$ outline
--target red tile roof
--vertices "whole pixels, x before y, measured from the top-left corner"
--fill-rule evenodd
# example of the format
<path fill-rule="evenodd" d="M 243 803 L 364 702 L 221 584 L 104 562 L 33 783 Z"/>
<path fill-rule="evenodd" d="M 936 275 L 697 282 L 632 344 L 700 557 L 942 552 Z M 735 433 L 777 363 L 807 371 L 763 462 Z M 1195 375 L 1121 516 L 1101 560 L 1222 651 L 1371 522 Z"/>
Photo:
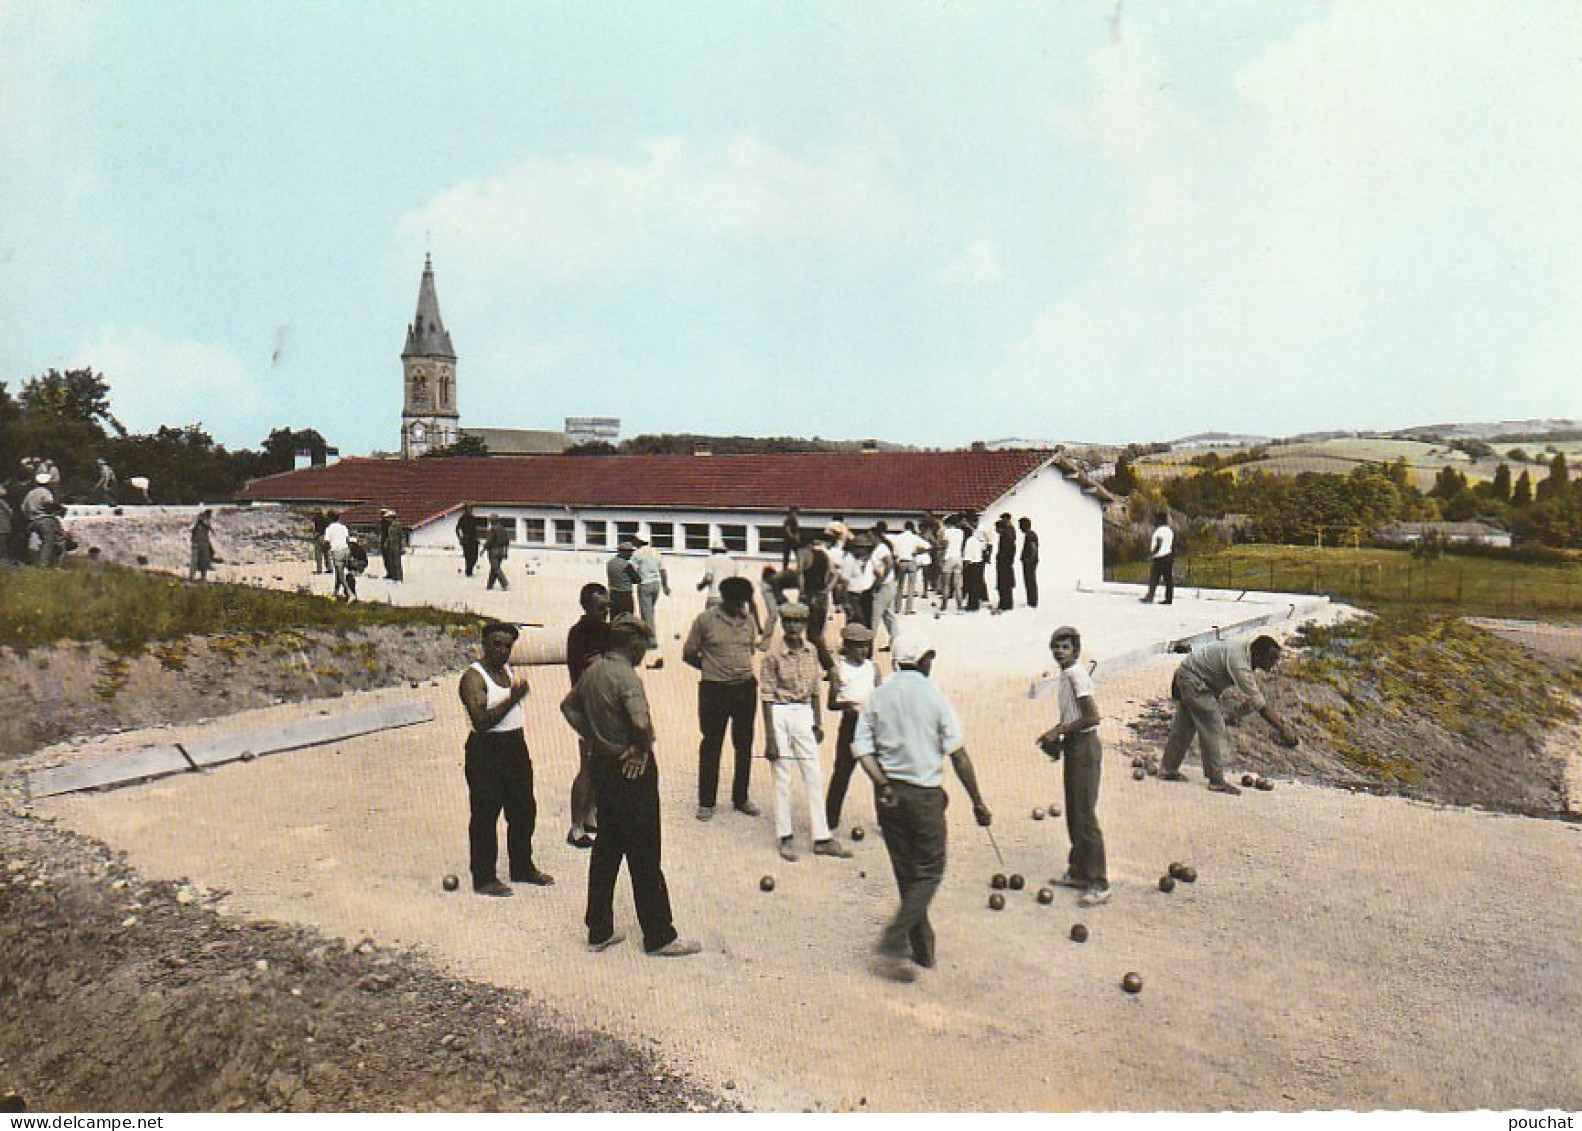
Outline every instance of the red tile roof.
<path fill-rule="evenodd" d="M 346 458 L 330 466 L 304 469 L 250 481 L 238 495 L 245 500 L 338 505 L 353 523 L 375 520 L 380 506 L 390 507 L 408 527 L 425 524 L 468 502 L 479 508 L 506 506 L 757 511 L 777 514 L 792 506 L 815 513 L 924 512 L 981 511 L 1052 459 L 1068 477 L 1079 478 L 1085 490 L 1104 495 L 1080 470 L 1047 450 L 833 453 L 738 455 L 545 456 L 392 460 Z"/>

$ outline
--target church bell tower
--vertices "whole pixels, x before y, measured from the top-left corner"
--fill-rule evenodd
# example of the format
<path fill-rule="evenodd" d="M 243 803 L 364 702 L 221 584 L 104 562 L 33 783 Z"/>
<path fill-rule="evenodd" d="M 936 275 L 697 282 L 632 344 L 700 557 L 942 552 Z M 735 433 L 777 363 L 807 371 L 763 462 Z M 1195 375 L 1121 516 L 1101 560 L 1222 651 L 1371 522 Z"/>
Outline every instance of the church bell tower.
<path fill-rule="evenodd" d="M 414 321 L 409 327 L 402 359 L 405 391 L 402 418 L 401 458 L 415 458 L 430 450 L 454 444 L 460 438 L 459 415 L 456 406 L 456 357 L 450 337 L 441 320 L 430 255 L 426 255 Z"/>

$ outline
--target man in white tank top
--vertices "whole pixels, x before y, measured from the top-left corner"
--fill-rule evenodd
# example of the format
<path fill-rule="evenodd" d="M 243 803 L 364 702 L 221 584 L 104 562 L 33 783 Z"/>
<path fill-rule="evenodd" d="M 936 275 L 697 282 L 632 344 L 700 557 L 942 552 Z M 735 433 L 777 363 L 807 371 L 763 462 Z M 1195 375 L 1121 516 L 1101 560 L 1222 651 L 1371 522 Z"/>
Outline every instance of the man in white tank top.
<path fill-rule="evenodd" d="M 459 693 L 473 727 L 465 746 L 465 773 L 469 791 L 470 816 L 469 829 L 470 863 L 474 891 L 485 896 L 511 896 L 513 890 L 498 879 L 496 871 L 498 852 L 497 825 L 503 809 L 507 828 L 506 838 L 511 882 L 547 886 L 554 882 L 552 876 L 539 870 L 533 862 L 531 841 L 536 821 L 532 766 L 523 731 L 524 711 L 520 705 L 529 688 L 526 676 L 513 670 L 508 661 L 519 630 L 512 624 L 495 621 L 482 628 L 483 660 L 470 666 L 461 677 Z"/>

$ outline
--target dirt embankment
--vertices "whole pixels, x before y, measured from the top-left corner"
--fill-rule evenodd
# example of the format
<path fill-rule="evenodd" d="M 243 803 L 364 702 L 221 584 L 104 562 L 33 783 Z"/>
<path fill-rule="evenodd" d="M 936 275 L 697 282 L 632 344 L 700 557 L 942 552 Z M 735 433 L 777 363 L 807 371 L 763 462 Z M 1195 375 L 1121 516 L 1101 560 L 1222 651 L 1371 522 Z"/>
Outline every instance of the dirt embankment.
<path fill-rule="evenodd" d="M 1313 629 L 1298 635 L 1277 670 L 1260 680 L 1270 707 L 1296 724 L 1302 743 L 1294 749 L 1281 745 L 1265 722 L 1253 715 L 1232 730 L 1233 770 L 1290 776 L 1321 784 L 1527 815 L 1579 819 L 1582 811 L 1571 754 L 1582 707 L 1582 666 L 1550 651 L 1527 650 L 1457 618 L 1396 616 Z M 1168 734 L 1173 704 L 1161 699 L 1148 705 L 1131 729 L 1155 751 Z"/>
<path fill-rule="evenodd" d="M 100 844 L 19 813 L 14 791 L 0 811 L 0 1093 L 14 1093 L 34 1111 L 713 1111 L 727 1106 L 664 1067 L 656 1056 L 546 1013 L 541 1004 L 522 994 L 441 976 L 410 955 L 383 952 L 366 941 L 352 946 L 278 923 L 241 923 L 225 917 L 217 893 L 185 884 L 145 881 Z"/>
<path fill-rule="evenodd" d="M 344 693 L 454 676 L 476 657 L 476 637 L 472 632 L 431 626 L 373 626 L 345 635 L 307 630 L 185 638 L 155 643 L 140 655 L 126 656 L 96 644 L 68 644 L 30 650 L 25 656 L 0 648 L 0 758 L 26 753 L 66 739 L 196 720 L 285 701 L 338 696 Z"/>

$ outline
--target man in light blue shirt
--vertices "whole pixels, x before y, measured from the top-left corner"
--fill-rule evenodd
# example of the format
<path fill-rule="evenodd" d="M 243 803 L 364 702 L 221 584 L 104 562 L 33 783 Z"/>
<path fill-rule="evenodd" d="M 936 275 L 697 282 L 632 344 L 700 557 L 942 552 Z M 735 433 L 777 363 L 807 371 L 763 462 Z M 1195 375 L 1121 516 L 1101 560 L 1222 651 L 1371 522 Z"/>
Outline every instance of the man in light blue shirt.
<path fill-rule="evenodd" d="M 950 703 L 928 677 L 936 654 L 919 632 L 900 636 L 892 648 L 895 673 L 873 692 L 858 722 L 852 750 L 876 787 L 876 809 L 901 896 L 901 906 L 880 937 L 875 971 L 897 981 L 914 981 L 917 967 L 932 968 L 935 963 L 934 934 L 927 911 L 944 874 L 946 835 L 943 765 L 947 756 L 971 800 L 976 821 L 986 828 L 993 818 L 980 793 L 973 765 L 965 748 L 960 724 Z"/>

